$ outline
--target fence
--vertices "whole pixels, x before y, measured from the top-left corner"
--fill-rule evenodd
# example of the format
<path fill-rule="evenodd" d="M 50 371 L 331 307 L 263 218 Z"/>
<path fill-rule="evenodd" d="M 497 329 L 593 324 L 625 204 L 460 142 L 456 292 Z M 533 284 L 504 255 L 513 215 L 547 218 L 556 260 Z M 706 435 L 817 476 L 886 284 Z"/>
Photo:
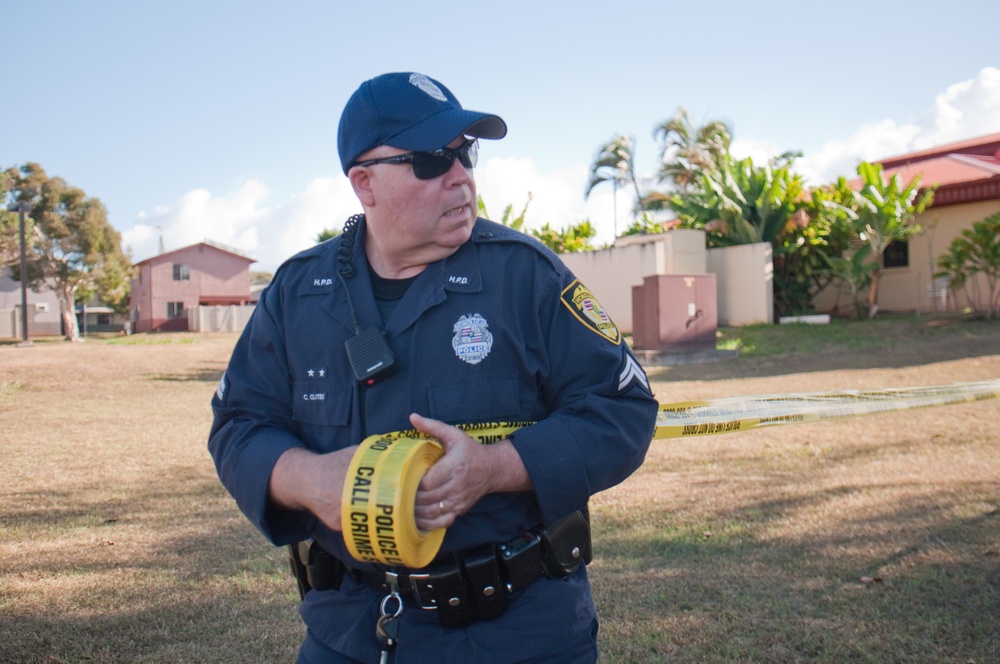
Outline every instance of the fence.
<path fill-rule="evenodd" d="M 20 322 L 18 314 L 20 310 L 14 309 L 0 309 L 0 339 L 7 338 L 17 338 L 21 336 Z"/>
<path fill-rule="evenodd" d="M 41 317 L 29 302 L 29 311 L 28 332 L 31 337 L 42 336 L 59 336 L 63 333 L 58 311 L 54 314 L 43 314 Z M 19 305 L 9 309 L 0 309 L 0 339 L 19 339 L 23 337 L 21 309 Z"/>
<path fill-rule="evenodd" d="M 188 329 L 193 332 L 242 332 L 255 308 L 255 305 L 230 305 L 228 306 L 199 306 L 188 309 Z"/>

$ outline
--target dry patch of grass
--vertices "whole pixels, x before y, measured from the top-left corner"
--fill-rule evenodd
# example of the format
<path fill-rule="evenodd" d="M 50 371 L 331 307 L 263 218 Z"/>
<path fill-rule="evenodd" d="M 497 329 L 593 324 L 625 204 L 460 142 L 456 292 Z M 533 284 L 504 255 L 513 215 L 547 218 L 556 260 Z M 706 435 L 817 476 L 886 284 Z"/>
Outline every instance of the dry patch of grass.
<path fill-rule="evenodd" d="M 1000 656 L 1000 444 L 1000 401 L 988 402 L 769 429 L 699 439 L 655 441 L 644 466 L 624 484 L 594 498 L 597 547 L 593 572 L 596 599 L 603 618 L 603 653 L 609 662 L 993 662 Z M 992 355 L 909 367 L 824 371 L 817 367 L 795 374 L 769 377 L 655 383 L 661 402 L 710 397 L 862 388 L 912 386 L 995 379 L 1000 375 L 1000 356 Z"/>
<path fill-rule="evenodd" d="M 990 662 L 1000 660 L 1000 476 L 1000 400 L 709 437 L 654 442 L 645 465 L 623 485 L 594 497 L 595 549 L 592 577 L 602 623 L 601 644 L 606 662 Z M 0 430 L 4 439 L 0 497 L 0 662 L 292 662 L 303 632 L 283 550 L 275 550 L 249 525 L 219 484 L 206 448 L 210 398 L 236 338 L 228 335 L 137 335 L 126 340 L 39 344 L 29 350 L 0 345 Z M 1000 377 L 1000 330 L 976 327 L 975 334 L 919 335 L 911 342 L 895 327 L 879 334 L 898 340 L 890 347 L 853 346 L 846 358 L 844 342 L 826 341 L 817 353 L 748 354 L 735 362 L 663 369 L 652 374 L 660 401 L 801 391 L 929 385 Z"/>
<path fill-rule="evenodd" d="M 21 388 L 1 406 L 0 425 L 4 439 L 4 480 L 0 491 L 0 662 L 173 662 L 292 661 L 303 631 L 294 607 L 296 594 L 285 571 L 285 559 L 254 531 L 219 484 L 205 445 L 210 419 L 208 404 L 235 340 L 234 336 L 138 336 L 126 344 L 89 341 L 80 345 L 42 344 L 30 349 L 0 348 L 0 382 L 16 382 Z"/>

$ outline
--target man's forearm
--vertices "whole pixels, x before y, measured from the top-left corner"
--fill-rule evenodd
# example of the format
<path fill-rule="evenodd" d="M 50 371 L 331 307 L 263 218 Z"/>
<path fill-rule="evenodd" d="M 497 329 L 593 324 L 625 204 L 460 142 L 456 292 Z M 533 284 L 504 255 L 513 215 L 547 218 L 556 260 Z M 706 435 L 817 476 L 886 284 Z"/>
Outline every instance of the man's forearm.
<path fill-rule="evenodd" d="M 269 497 L 276 506 L 292 510 L 308 510 L 333 530 L 341 530 L 342 491 L 348 467 L 356 447 L 351 447 L 327 454 L 318 454 L 303 448 L 292 448 L 283 453 L 274 465 L 269 482 Z"/>
<path fill-rule="evenodd" d="M 534 491 L 533 483 L 519 454 L 508 438 L 486 448 L 491 458 L 491 480 L 490 493 L 509 492 L 523 492 Z"/>

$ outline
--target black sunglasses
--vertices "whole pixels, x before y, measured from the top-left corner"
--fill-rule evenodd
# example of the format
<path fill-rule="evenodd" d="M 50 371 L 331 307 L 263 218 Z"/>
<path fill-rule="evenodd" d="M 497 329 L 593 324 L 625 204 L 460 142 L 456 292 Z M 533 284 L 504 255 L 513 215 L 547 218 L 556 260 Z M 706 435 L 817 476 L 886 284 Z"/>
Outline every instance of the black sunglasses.
<path fill-rule="evenodd" d="M 469 139 L 457 148 L 443 148 L 427 152 L 411 152 L 389 157 L 354 162 L 354 166 L 369 166 L 377 164 L 394 164 L 411 163 L 414 175 L 417 179 L 428 180 L 437 178 L 450 170 L 457 156 L 463 166 L 470 169 L 475 168 L 478 158 L 478 139 Z"/>

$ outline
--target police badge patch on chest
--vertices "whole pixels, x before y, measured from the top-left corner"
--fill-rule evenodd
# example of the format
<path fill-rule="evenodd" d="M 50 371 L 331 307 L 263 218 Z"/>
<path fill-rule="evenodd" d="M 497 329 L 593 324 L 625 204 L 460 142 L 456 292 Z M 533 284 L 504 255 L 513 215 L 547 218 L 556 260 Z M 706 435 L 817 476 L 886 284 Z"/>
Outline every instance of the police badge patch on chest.
<path fill-rule="evenodd" d="M 621 335 L 615 324 L 602 306 L 583 283 L 576 279 L 563 290 L 561 297 L 563 303 L 575 317 L 591 330 L 603 336 L 616 345 L 621 342 Z"/>
<path fill-rule="evenodd" d="M 458 358 L 470 364 L 477 364 L 487 357 L 491 349 L 493 339 L 492 335 L 488 330 L 488 324 L 485 318 L 478 314 L 468 314 L 460 317 L 453 327 L 454 334 L 452 345 Z"/>

